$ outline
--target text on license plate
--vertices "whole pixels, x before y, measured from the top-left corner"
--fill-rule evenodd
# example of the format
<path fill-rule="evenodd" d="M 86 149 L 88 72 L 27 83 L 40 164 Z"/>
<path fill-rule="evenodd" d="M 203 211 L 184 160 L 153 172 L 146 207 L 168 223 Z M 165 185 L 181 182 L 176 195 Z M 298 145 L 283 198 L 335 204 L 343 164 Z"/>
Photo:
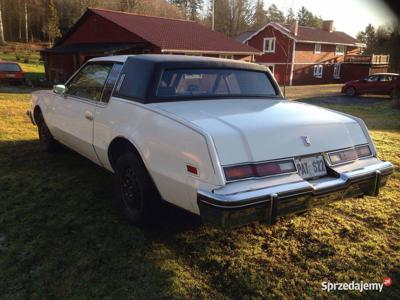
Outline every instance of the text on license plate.
<path fill-rule="evenodd" d="M 311 157 L 307 157 L 299 158 L 295 159 L 295 163 L 298 170 L 299 175 L 303 178 L 305 179 L 314 177 L 318 177 L 326 175 L 327 173 L 324 160 L 322 156 L 313 156 Z"/>
<path fill-rule="evenodd" d="M 14 74 L 6 74 L 6 77 L 9 78 L 14 78 L 17 76 Z"/>

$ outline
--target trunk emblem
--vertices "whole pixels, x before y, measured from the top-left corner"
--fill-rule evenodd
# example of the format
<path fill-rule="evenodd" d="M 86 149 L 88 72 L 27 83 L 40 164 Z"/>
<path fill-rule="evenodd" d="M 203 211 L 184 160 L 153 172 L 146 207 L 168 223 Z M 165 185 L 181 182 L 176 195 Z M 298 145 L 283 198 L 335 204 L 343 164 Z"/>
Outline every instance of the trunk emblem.
<path fill-rule="evenodd" d="M 304 145 L 308 147 L 309 146 L 311 145 L 311 141 L 309 137 L 307 136 L 301 136 L 301 138 L 303 141 Z"/>

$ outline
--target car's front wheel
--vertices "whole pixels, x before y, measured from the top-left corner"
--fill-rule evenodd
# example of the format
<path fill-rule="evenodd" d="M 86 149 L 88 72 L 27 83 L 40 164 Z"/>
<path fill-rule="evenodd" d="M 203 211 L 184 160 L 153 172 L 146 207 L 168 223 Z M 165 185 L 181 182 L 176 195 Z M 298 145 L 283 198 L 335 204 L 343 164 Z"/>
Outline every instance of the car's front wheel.
<path fill-rule="evenodd" d="M 347 96 L 352 96 L 352 97 L 356 95 L 356 90 L 355 88 L 351 86 L 351 87 L 346 88 L 345 92 Z"/>
<path fill-rule="evenodd" d="M 54 138 L 51 133 L 42 116 L 40 116 L 37 121 L 38 132 L 39 138 L 39 142 L 43 150 L 50 153 L 54 153 L 60 150 L 60 145 L 58 141 L 54 139 Z"/>
<path fill-rule="evenodd" d="M 142 161 L 132 152 L 127 152 L 119 157 L 115 166 L 115 186 L 118 206 L 121 208 L 129 222 L 135 224 L 141 225 L 149 223 L 153 219 L 155 210 L 159 200 L 159 195 Z"/>

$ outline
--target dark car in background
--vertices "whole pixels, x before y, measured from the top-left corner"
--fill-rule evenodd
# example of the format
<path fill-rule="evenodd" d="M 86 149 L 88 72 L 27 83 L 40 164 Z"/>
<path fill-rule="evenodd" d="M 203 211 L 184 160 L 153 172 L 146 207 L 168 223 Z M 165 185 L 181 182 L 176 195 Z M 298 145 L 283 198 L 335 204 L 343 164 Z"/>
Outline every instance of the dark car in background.
<path fill-rule="evenodd" d="M 21 84 L 25 82 L 25 75 L 22 69 L 19 64 L 14 62 L 0 61 L 0 84 L 7 83 L 21 83 Z"/>
<path fill-rule="evenodd" d="M 399 97 L 400 87 L 400 74 L 392 73 L 377 73 L 358 80 L 356 80 L 345 83 L 342 88 L 342 93 L 345 93 L 346 95 L 353 96 L 364 94 L 378 94 L 389 95 L 393 98 Z"/>

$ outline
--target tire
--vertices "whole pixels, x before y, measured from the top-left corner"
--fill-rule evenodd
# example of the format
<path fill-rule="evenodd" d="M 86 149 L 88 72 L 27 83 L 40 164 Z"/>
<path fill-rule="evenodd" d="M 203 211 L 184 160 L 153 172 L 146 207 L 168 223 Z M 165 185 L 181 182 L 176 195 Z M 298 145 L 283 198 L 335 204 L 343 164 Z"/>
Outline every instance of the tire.
<path fill-rule="evenodd" d="M 137 225 L 146 225 L 150 223 L 154 220 L 156 209 L 159 203 L 160 197 L 157 190 L 152 181 L 142 161 L 132 152 L 126 152 L 118 158 L 115 167 L 115 183 L 116 199 L 118 207 L 122 210 L 129 223 Z"/>
<path fill-rule="evenodd" d="M 355 88 L 351 86 L 351 87 L 346 88 L 345 92 L 347 96 L 351 96 L 352 97 L 356 96 L 357 92 L 356 94 L 356 90 Z"/>
<path fill-rule="evenodd" d="M 59 151 L 60 150 L 60 146 L 59 142 L 55 140 L 47 126 L 41 114 L 37 121 L 38 132 L 39 138 L 39 142 L 42 149 L 46 152 L 51 153 L 55 153 Z"/>

